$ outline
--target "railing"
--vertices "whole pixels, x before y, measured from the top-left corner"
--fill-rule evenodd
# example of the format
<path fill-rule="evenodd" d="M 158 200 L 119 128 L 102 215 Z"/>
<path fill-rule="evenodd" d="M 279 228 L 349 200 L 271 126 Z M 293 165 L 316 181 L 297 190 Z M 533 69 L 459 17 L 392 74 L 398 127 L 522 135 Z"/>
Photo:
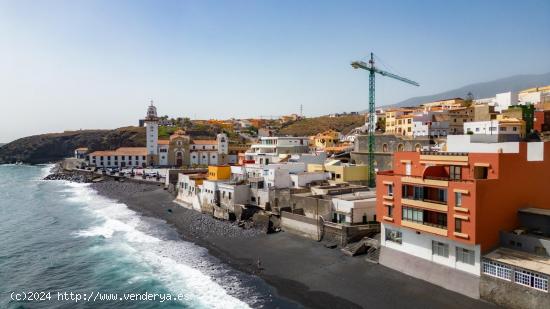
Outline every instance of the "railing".
<path fill-rule="evenodd" d="M 427 202 L 432 203 L 444 205 L 447 205 L 448 202 L 446 201 L 433 200 L 424 198 L 419 198 L 412 196 L 402 196 L 403 199 L 407 199 L 417 201 Z"/>

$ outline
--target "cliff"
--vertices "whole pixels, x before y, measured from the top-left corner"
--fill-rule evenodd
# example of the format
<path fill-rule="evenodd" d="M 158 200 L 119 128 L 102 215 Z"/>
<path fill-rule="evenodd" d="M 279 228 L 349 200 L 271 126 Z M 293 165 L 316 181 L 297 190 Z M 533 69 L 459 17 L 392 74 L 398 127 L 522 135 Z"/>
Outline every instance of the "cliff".
<path fill-rule="evenodd" d="M 20 161 L 24 163 L 35 164 L 46 163 L 56 161 L 66 157 L 73 156 L 75 149 L 81 147 L 87 147 L 91 150 L 102 150 L 115 149 L 119 147 L 145 147 L 145 132 L 144 128 L 134 127 L 125 127 L 112 130 L 90 130 L 68 131 L 61 133 L 55 133 L 36 135 L 22 138 L 0 147 L 0 164 L 9 163 Z"/>

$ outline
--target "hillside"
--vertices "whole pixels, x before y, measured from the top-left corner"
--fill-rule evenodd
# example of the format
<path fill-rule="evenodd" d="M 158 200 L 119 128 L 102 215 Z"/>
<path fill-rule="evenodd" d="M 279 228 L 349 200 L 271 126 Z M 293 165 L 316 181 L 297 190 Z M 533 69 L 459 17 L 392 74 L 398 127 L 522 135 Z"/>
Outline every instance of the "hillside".
<path fill-rule="evenodd" d="M 511 91 L 519 91 L 528 88 L 550 85 L 550 73 L 544 73 L 546 74 L 534 75 L 518 75 L 486 82 L 472 84 L 459 88 L 427 96 L 414 97 L 391 105 L 384 106 L 384 108 L 391 107 L 417 106 L 423 103 L 449 98 L 461 97 L 465 98 L 470 91 L 476 99 L 491 97 L 496 96 L 494 94 Z"/>
<path fill-rule="evenodd" d="M 74 149 L 81 147 L 88 147 L 93 150 L 100 150 L 113 149 L 123 146 L 145 146 L 145 133 L 144 128 L 134 127 L 126 127 L 113 130 L 91 130 L 69 131 L 61 133 L 54 133 L 31 136 L 22 138 L 5 145 L 0 148 L 0 164 L 21 161 L 25 163 L 36 164 L 52 162 L 73 155 Z"/>
<path fill-rule="evenodd" d="M 310 136 L 331 129 L 341 132 L 345 134 L 355 128 L 364 125 L 365 121 L 364 116 L 358 115 L 349 116 L 333 117 L 324 116 L 320 117 L 302 119 L 282 127 L 278 133 L 279 135 L 302 136 Z"/>

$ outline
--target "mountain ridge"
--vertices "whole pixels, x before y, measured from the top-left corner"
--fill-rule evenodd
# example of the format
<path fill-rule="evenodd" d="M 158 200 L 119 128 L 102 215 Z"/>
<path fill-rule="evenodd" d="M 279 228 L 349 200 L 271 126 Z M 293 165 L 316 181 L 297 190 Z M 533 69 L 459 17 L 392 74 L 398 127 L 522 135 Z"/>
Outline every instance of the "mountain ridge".
<path fill-rule="evenodd" d="M 430 95 L 413 97 L 393 104 L 379 106 L 384 108 L 395 107 L 417 106 L 423 103 L 425 103 L 450 98 L 460 97 L 465 98 L 469 91 L 472 93 L 475 99 L 479 99 L 483 98 L 492 97 L 499 93 L 511 91 L 517 92 L 529 88 L 545 86 L 550 84 L 550 72 L 547 73 L 539 74 L 525 74 L 515 75 L 490 81 L 470 84 L 462 87 Z"/>

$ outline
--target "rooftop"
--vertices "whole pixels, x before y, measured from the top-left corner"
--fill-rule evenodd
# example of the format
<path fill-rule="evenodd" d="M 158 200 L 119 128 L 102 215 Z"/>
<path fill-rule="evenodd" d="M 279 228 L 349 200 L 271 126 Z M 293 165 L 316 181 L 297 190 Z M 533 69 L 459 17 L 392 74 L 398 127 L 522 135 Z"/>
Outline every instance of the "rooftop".
<path fill-rule="evenodd" d="M 519 209 L 519 212 L 546 216 L 550 216 L 550 209 L 534 208 L 522 208 L 524 209 Z"/>
<path fill-rule="evenodd" d="M 499 248 L 484 256 L 487 258 L 499 262 L 513 266 L 546 274 L 550 274 L 550 257 L 541 256 L 521 251 L 514 250 L 506 248 Z"/>
<path fill-rule="evenodd" d="M 100 151 L 96 151 L 90 154 L 92 156 L 103 156 L 122 155 L 143 155 L 143 156 L 147 155 L 147 148 L 145 147 L 122 147 L 115 150 Z"/>

